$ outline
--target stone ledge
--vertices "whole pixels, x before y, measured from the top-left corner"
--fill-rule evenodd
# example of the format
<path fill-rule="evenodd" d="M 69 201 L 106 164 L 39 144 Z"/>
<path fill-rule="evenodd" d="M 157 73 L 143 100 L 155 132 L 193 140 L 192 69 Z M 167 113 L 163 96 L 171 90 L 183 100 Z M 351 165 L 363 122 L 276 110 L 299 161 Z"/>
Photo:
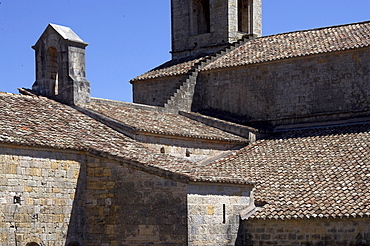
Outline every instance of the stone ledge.
<path fill-rule="evenodd" d="M 165 110 L 165 108 L 161 107 L 146 105 L 142 104 L 132 103 L 120 101 L 106 99 L 98 98 L 91 97 L 91 103 L 95 103 L 108 104 L 121 106 L 128 107 L 136 109 L 140 109 L 152 111 L 157 112 L 164 112 Z"/>
<path fill-rule="evenodd" d="M 259 130 L 254 128 L 241 125 L 229 122 L 215 118 L 203 115 L 197 113 L 180 111 L 179 114 L 181 115 L 197 121 L 205 124 L 219 129 L 248 139 L 250 143 L 252 143 L 267 136 L 267 133 L 262 132 Z"/>

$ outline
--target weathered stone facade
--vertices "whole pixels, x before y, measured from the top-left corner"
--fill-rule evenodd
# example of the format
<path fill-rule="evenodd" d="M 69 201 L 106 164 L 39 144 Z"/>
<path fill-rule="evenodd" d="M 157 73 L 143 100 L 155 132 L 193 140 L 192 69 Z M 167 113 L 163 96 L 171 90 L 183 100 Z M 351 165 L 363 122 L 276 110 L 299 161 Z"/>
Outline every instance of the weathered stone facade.
<path fill-rule="evenodd" d="M 321 120 L 336 120 L 347 117 L 367 115 L 370 103 L 369 87 L 370 75 L 369 65 L 370 61 L 370 48 L 365 48 L 360 50 L 352 50 L 298 58 L 235 67 L 224 69 L 205 71 L 199 74 L 194 102 L 194 110 L 213 114 L 220 117 L 225 117 L 241 123 L 254 123 L 269 122 L 273 124 L 307 122 Z"/>
<path fill-rule="evenodd" d="M 94 98 L 90 101 L 89 84 L 85 77 L 85 43 L 69 28 L 50 24 L 35 45 L 37 77 L 32 90 L 20 89 L 21 95 L 0 93 L 0 246 L 71 246 L 218 245 L 292 245 L 319 246 L 323 245 L 364 246 L 370 243 L 369 177 L 370 95 L 369 22 L 254 38 L 261 34 L 261 0 L 172 0 L 172 60 L 131 81 L 134 86 L 134 101 L 143 105 Z"/>
<path fill-rule="evenodd" d="M 10 147 L 1 149 L 1 159 L 2 201 L 1 208 L 4 220 L 1 224 L 1 236 L 0 245 L 23 245 L 33 242 L 47 246 L 56 245 L 66 245 L 70 242 L 77 242 L 81 245 L 119 245 L 125 243 L 132 245 L 139 245 L 146 242 L 153 242 L 157 245 L 161 245 L 166 242 L 175 245 L 185 245 L 187 238 L 187 228 L 186 185 L 170 180 L 161 178 L 130 168 L 122 166 L 117 163 L 104 159 L 95 158 L 82 153 L 62 151 L 58 152 L 47 150 L 21 149 Z"/>
<path fill-rule="evenodd" d="M 32 148 L 19 148 L 10 145 L 0 147 L 0 159 L 1 205 L 2 220 L 0 223 L 0 245 L 4 246 L 13 245 L 19 245 L 24 246 L 28 243 L 34 242 L 38 244 L 47 246 L 56 245 L 67 245 L 67 236 L 72 216 L 77 216 L 75 208 L 75 204 L 83 204 L 82 200 L 75 196 L 78 194 L 80 173 L 86 158 L 77 152 L 57 152 L 44 149 L 39 150 Z M 82 222 L 85 219 L 81 217 Z"/>
<path fill-rule="evenodd" d="M 186 184 L 163 178 L 140 171 L 118 163 L 113 161 L 88 158 L 87 165 L 85 205 L 86 213 L 86 232 L 84 245 L 141 245 L 145 244 L 158 245 L 162 245 L 168 243 L 172 245 L 186 245 L 187 234 Z"/>
<path fill-rule="evenodd" d="M 148 105 L 157 106 L 163 107 L 164 105 L 175 92 L 177 88 L 181 85 L 182 81 L 187 77 L 185 76 L 172 76 L 174 77 L 154 79 L 147 82 L 143 82 L 139 81 L 137 82 L 133 82 L 133 97 L 136 103 Z"/>
<path fill-rule="evenodd" d="M 192 184 L 188 186 L 188 217 L 189 221 L 188 225 L 189 241 L 189 245 L 196 245 L 200 246 L 207 245 L 211 246 L 220 245 L 235 245 L 238 232 L 240 228 L 240 212 L 248 207 L 251 202 L 250 198 L 251 188 L 247 186 L 207 184 Z"/>
<path fill-rule="evenodd" d="M 224 48 L 229 44 L 235 42 L 244 35 L 250 35 L 261 36 L 262 32 L 262 0 L 247 0 L 243 1 L 233 0 L 229 0 L 225 1 L 221 0 L 171 0 L 172 22 L 172 55 L 173 59 L 178 59 L 184 57 L 194 56 L 202 54 L 209 54 L 214 53 Z"/>
<path fill-rule="evenodd" d="M 250 246 L 255 245 L 259 245 L 263 246 L 268 245 L 278 245 L 291 246 L 295 245 L 314 246 L 318 245 L 337 246 L 345 246 L 349 245 L 358 246 L 362 246 L 369 245 L 370 239 L 370 223 L 368 218 L 345 218 L 341 219 L 324 219 L 294 220 L 285 221 L 277 220 L 261 220 L 243 221 L 243 224 L 245 235 L 239 239 L 240 245 Z"/>
<path fill-rule="evenodd" d="M 103 158 L 94 157 L 83 152 L 19 147 L 8 145 L 0 147 L 1 187 L 1 208 L 3 220 L 0 225 L 0 245 L 5 246 L 16 244 L 22 246 L 32 242 L 45 246 L 58 245 L 97 245 L 141 245 L 145 244 L 158 245 L 168 244 L 176 245 L 226 245 L 233 244 L 239 228 L 239 211 L 249 205 L 250 187 L 244 186 L 187 184 L 153 175 L 133 168 L 126 164 Z"/>
<path fill-rule="evenodd" d="M 72 105 L 88 103 L 90 100 L 90 83 L 85 77 L 85 48 L 88 44 L 82 41 L 70 28 L 53 24 L 50 23 L 40 38 L 33 47 L 36 55 L 36 80 L 32 87 L 33 91 L 40 95 L 55 99 L 64 103 Z"/>

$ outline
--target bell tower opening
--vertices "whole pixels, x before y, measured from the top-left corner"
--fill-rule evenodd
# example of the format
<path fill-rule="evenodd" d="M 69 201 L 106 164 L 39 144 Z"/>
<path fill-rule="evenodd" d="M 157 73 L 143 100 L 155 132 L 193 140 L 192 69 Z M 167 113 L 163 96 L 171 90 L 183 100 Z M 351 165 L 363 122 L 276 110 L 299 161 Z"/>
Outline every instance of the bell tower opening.
<path fill-rule="evenodd" d="M 245 37 L 256 37 L 261 36 L 262 18 L 262 0 L 171 0 L 172 36 L 172 56 L 173 60 L 194 57 L 216 53 L 233 43 L 243 39 Z"/>
<path fill-rule="evenodd" d="M 45 96 L 69 105 L 85 104 L 90 102 L 90 84 L 85 77 L 85 48 L 88 44 L 84 42 L 81 38 L 68 27 L 53 24 L 49 24 L 41 36 L 32 48 L 35 50 L 36 60 L 36 80 L 32 86 L 32 90 L 35 94 Z"/>
<path fill-rule="evenodd" d="M 47 49 L 47 63 L 48 79 L 50 79 L 51 84 L 50 82 L 51 87 L 50 90 L 53 95 L 58 95 L 58 53 L 56 48 L 52 46 Z"/>
<path fill-rule="evenodd" d="M 253 6 L 253 0 L 238 0 L 238 31 L 244 33 L 249 34 L 253 34 L 253 13 L 254 15 Z"/>
<path fill-rule="evenodd" d="M 198 35 L 211 32 L 210 31 L 210 0 L 193 0 L 192 7 L 192 17 L 193 29 L 192 34 L 194 35 Z"/>

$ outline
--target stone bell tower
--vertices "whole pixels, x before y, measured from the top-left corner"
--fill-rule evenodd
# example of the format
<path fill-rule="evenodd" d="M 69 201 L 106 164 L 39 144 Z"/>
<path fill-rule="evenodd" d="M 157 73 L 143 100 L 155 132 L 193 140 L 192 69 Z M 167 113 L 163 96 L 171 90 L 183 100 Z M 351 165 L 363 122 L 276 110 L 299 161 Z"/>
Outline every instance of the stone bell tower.
<path fill-rule="evenodd" d="M 68 27 L 53 24 L 49 24 L 39 39 L 33 47 L 36 55 L 36 81 L 32 87 L 32 91 L 37 94 L 51 98 L 70 105 L 82 104 L 90 102 L 90 84 L 85 77 L 85 48 L 88 44 L 79 37 Z"/>
<path fill-rule="evenodd" d="M 171 0 L 172 32 L 172 58 L 175 59 L 213 53 L 220 50 L 229 44 L 235 42 L 245 36 L 262 36 L 262 0 Z"/>

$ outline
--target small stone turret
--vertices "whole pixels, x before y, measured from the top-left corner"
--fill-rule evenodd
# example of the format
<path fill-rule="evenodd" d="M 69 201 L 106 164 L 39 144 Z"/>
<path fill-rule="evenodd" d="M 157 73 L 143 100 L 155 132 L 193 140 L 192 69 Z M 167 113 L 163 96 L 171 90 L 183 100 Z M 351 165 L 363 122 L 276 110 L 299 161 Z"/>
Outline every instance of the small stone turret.
<path fill-rule="evenodd" d="M 42 95 L 70 105 L 84 104 L 90 102 L 90 83 L 85 77 L 85 48 L 88 44 L 79 37 L 68 27 L 53 24 L 49 24 L 39 39 L 33 47 L 36 57 L 36 81 L 32 87 L 32 91 L 36 94 Z"/>

